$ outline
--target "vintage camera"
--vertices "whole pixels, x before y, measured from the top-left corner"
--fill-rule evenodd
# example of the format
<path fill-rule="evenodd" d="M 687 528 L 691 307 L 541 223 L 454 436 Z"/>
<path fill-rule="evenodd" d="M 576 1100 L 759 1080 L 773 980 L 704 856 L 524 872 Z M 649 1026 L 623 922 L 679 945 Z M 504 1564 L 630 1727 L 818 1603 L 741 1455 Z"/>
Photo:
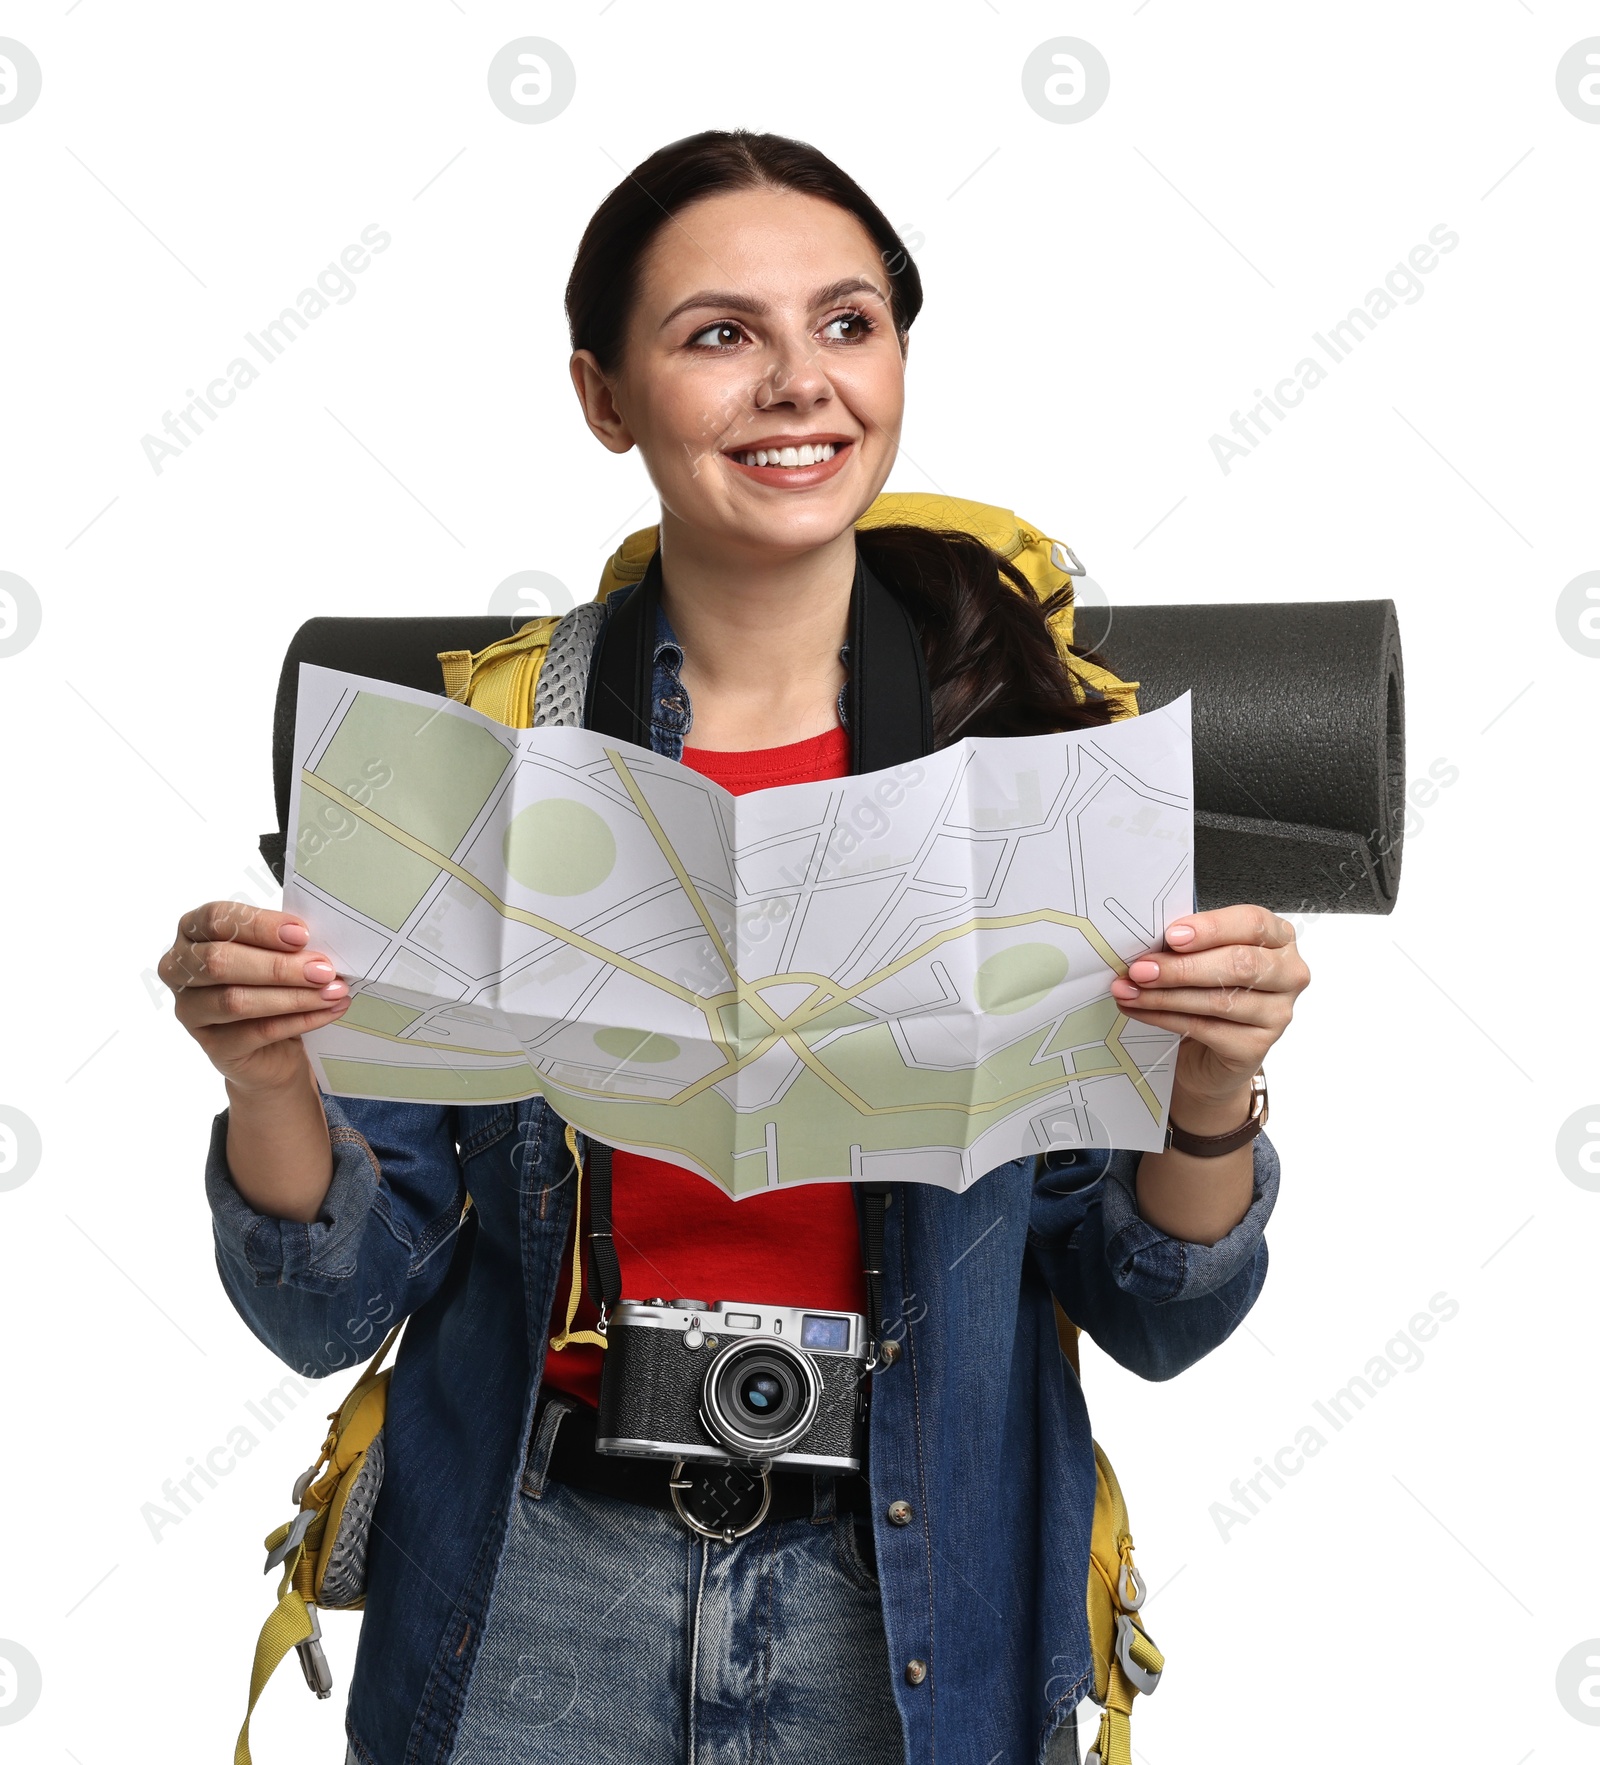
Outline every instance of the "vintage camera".
<path fill-rule="evenodd" d="M 630 1456 L 849 1473 L 860 1469 L 865 1413 L 866 1321 L 860 1314 L 796 1309 L 757 1302 L 621 1301 L 609 1320 L 595 1446 L 601 1452 Z"/>

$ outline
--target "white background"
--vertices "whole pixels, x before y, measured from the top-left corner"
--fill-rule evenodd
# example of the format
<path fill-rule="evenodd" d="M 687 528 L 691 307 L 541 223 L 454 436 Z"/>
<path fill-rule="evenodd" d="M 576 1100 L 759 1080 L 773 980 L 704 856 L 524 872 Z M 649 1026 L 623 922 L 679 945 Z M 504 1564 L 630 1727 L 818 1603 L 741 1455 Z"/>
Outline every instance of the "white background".
<path fill-rule="evenodd" d="M 39 596 L 40 635 L 0 664 L 7 994 L 0 1096 L 42 1135 L 38 1172 L 0 1196 L 1 1631 L 41 1663 L 40 1703 L 0 1737 L 7 1759 L 231 1758 L 257 1630 L 273 1599 L 261 1552 L 350 1377 L 288 1390 L 299 1407 L 269 1434 L 246 1411 L 287 1373 L 235 1315 L 217 1279 L 200 1173 L 221 1086 L 152 977 L 181 910 L 216 896 L 275 901 L 254 842 L 273 821 L 268 740 L 279 661 L 295 627 L 314 614 L 478 613 L 512 572 L 546 570 L 584 599 L 620 535 L 654 518 L 646 476 L 587 436 L 568 385 L 561 293 L 582 223 L 624 170 L 667 141 L 711 125 L 763 127 L 813 140 L 857 177 L 914 244 L 929 298 L 913 334 L 905 448 L 889 487 L 944 490 L 1013 507 L 1073 544 L 1113 603 L 1393 597 L 1405 642 L 1409 777 L 1442 760 L 1459 775 L 1413 815 L 1397 911 L 1304 924 L 1312 984 L 1269 1066 L 1282 1178 L 1265 1293 L 1233 1339 L 1171 1384 L 1146 1384 L 1086 1344 L 1083 1375 L 1096 1433 L 1122 1478 L 1167 1676 L 1133 1719 L 1140 1765 L 1264 1759 L 1592 1760 L 1599 1735 L 1561 1707 L 1557 1665 L 1600 1630 L 1600 1556 L 1593 1519 L 1595 1193 L 1560 1168 L 1557 1130 L 1600 1093 L 1592 1036 L 1594 713 L 1600 669 L 1557 624 L 1562 586 L 1598 567 L 1595 312 L 1600 134 L 1557 101 L 1556 62 L 1600 17 L 1564 0 L 1287 5 L 958 3 L 824 8 L 548 4 L 11 5 L 0 25 L 40 60 L 42 97 L 0 135 L 1 561 Z M 153 472 L 140 444 L 373 222 L 393 244 L 180 458 Z M 1461 242 L 1250 457 L 1222 472 L 1208 443 L 1442 222 Z M 1377 1397 L 1225 1541 L 1212 1512 L 1440 1292 L 1460 1311 Z M 256 1758 L 335 1761 L 359 1619 L 329 1615 L 335 1698 L 317 1704 L 287 1662 L 255 1720 Z M 565 113 L 522 127 L 488 101 L 490 57 L 526 33 L 555 39 L 578 70 Z M 1021 67 L 1041 42 L 1081 36 L 1110 64 L 1110 96 L 1095 116 L 1061 127 L 1024 102 Z M 261 1443 L 157 1541 L 141 1509 L 242 1423 Z"/>

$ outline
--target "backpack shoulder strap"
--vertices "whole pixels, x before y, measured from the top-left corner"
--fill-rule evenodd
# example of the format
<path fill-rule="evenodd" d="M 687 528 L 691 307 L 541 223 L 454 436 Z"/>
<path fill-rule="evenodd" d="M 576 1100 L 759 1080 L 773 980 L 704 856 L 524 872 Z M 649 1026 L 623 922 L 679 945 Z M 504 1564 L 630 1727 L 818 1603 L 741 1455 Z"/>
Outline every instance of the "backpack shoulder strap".
<path fill-rule="evenodd" d="M 468 705 L 501 722 L 514 726 L 527 726 L 533 690 L 559 619 L 545 615 L 529 621 L 516 632 L 478 651 L 452 650 L 438 652 L 446 696 Z"/>
<path fill-rule="evenodd" d="M 562 618 L 551 635 L 543 663 L 536 680 L 530 718 L 531 727 L 581 727 L 593 655 L 606 618 L 605 606 L 598 600 L 579 605 Z"/>
<path fill-rule="evenodd" d="M 511 727 L 572 727 L 580 725 L 590 660 L 605 613 L 601 602 L 585 603 L 560 618 L 547 616 L 532 619 L 512 635 L 477 651 L 453 650 L 437 652 L 447 696 Z"/>

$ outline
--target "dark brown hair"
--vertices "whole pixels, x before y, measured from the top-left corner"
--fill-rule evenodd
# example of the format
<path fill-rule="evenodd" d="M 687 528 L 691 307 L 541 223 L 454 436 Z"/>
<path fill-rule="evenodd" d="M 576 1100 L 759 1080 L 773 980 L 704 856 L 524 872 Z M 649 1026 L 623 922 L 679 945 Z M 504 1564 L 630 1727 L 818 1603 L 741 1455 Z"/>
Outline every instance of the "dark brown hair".
<path fill-rule="evenodd" d="M 936 748 L 969 735 L 1013 735 L 1098 726 L 1111 720 L 1104 697 L 1088 689 L 1079 701 L 1046 620 L 1072 600 L 1071 583 L 1041 603 L 1023 574 L 982 542 L 965 533 L 897 524 L 857 531 L 857 546 L 869 565 L 912 612 L 923 635 L 931 685 Z M 764 132 L 709 130 L 669 144 L 648 157 L 606 196 L 584 231 L 567 285 L 565 304 L 573 349 L 588 348 L 608 375 L 618 368 L 643 258 L 661 227 L 699 198 L 762 186 L 822 197 L 855 216 L 873 240 L 888 277 L 891 309 L 902 342 L 923 303 L 922 281 L 910 254 L 882 211 L 842 169 L 810 144 Z M 1073 653 L 1105 665 L 1095 652 L 1076 648 Z"/>

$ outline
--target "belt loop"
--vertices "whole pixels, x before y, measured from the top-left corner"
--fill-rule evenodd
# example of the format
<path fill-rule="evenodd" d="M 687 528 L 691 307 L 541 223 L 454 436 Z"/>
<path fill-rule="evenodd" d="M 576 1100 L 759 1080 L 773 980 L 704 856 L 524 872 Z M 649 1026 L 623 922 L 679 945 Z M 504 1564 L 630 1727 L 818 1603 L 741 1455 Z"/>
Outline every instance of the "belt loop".
<path fill-rule="evenodd" d="M 837 1479 L 832 1473 L 815 1472 L 813 1476 L 813 1508 L 812 1523 L 818 1525 L 833 1523 L 837 1515 Z"/>
<path fill-rule="evenodd" d="M 521 1492 L 535 1499 L 542 1499 L 558 1428 L 564 1419 L 577 1406 L 570 1400 L 554 1391 L 542 1399 L 536 1418 L 520 1484 Z"/>

